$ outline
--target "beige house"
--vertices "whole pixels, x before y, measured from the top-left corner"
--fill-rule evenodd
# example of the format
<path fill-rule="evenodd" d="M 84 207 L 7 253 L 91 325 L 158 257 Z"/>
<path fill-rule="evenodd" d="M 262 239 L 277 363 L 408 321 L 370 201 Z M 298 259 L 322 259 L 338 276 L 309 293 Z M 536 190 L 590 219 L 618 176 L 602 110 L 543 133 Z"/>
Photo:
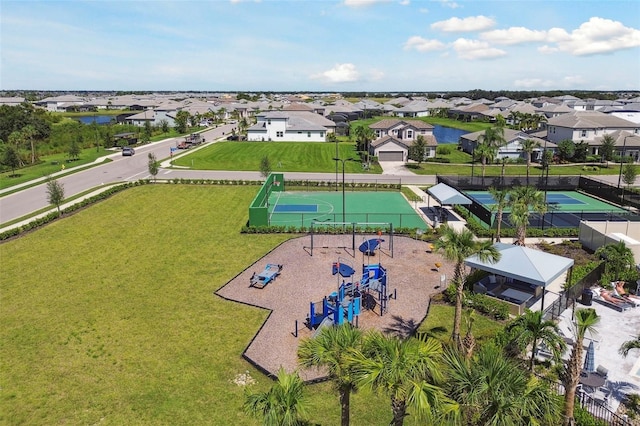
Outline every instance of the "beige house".
<path fill-rule="evenodd" d="M 426 145 L 425 158 L 434 157 L 436 154 L 437 142 L 433 133 L 433 126 L 420 120 L 385 119 L 371 125 L 368 127 L 374 131 L 376 138 L 371 144 L 370 149 L 370 154 L 378 157 L 378 161 L 400 161 L 404 162 L 408 161 L 409 150 L 419 136 L 423 137 Z"/>

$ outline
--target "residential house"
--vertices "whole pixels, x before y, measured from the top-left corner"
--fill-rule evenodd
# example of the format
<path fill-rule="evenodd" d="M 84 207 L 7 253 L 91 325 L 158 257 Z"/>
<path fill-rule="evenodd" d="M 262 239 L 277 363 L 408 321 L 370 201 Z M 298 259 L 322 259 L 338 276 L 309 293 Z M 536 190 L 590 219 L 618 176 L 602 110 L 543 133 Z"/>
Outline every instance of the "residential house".
<path fill-rule="evenodd" d="M 587 142 L 593 141 L 597 138 L 616 131 L 626 131 L 636 135 L 640 135 L 640 124 L 611 115 L 596 111 L 574 111 L 574 112 L 556 117 L 550 118 L 547 123 L 547 139 L 552 142 L 557 143 L 563 140 L 569 139 L 578 142 L 582 141 Z"/>
<path fill-rule="evenodd" d="M 256 116 L 257 122 L 247 130 L 247 140 L 252 141 L 280 141 L 313 142 L 324 142 L 326 139 L 326 134 L 335 131 L 336 125 L 333 121 L 327 119 L 321 115 L 308 111 L 269 111 L 260 113 Z"/>
<path fill-rule="evenodd" d="M 414 144 L 418 136 L 422 136 L 427 146 L 425 154 L 425 158 L 436 157 L 437 140 L 433 134 L 433 126 L 422 121 L 416 120 L 384 119 L 369 126 L 374 132 L 376 136 L 375 140 L 371 142 L 370 153 L 378 158 L 379 161 L 408 161 L 410 147 Z"/>
<path fill-rule="evenodd" d="M 532 161 L 538 161 L 542 158 L 542 154 L 545 148 L 555 152 L 557 145 L 522 131 L 504 128 L 504 135 L 506 144 L 498 148 L 496 159 L 500 159 L 507 158 L 513 160 L 520 158 L 525 159 L 527 154 L 522 150 L 522 144 L 526 139 L 531 139 L 539 143 L 540 147 L 534 149 L 532 156 Z M 478 131 L 460 136 L 459 145 L 463 151 L 472 155 L 479 143 L 479 139 L 486 131 Z"/>

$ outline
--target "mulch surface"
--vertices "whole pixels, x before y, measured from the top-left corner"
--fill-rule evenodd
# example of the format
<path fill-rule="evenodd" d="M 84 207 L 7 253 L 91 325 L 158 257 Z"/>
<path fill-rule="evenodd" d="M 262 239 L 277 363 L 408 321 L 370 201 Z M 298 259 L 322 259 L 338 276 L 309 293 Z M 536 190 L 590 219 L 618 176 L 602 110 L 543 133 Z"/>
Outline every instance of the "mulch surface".
<path fill-rule="evenodd" d="M 245 351 L 244 356 L 257 367 L 274 376 L 281 366 L 289 373 L 297 369 L 305 381 L 321 379 L 324 375 L 322 371 L 299 369 L 296 353 L 300 339 L 312 337 L 312 331 L 304 325 L 309 312 L 309 302 L 318 302 L 339 288 L 339 275 L 332 275 L 332 264 L 336 262 L 350 263 L 355 270 L 354 280 L 359 280 L 363 263 L 380 263 L 387 271 L 387 289 L 389 295 L 397 294 L 397 299 L 389 299 L 387 312 L 381 317 L 379 307 L 373 311 L 365 311 L 358 317 L 358 326 L 363 329 L 375 328 L 385 332 L 405 336 L 411 334 L 415 330 L 426 315 L 430 297 L 444 289 L 439 285 L 443 274 L 447 280 L 453 275 L 453 265 L 445 262 L 440 254 L 430 253 L 428 243 L 405 237 L 394 236 L 393 258 L 387 244 L 370 257 L 364 256 L 357 248 L 363 237 L 357 237 L 355 254 L 351 249 L 335 248 L 345 242 L 344 236 L 316 236 L 316 246 L 312 256 L 310 252 L 310 237 L 306 236 L 287 241 L 276 248 L 217 291 L 216 294 L 226 299 L 268 309 L 272 312 Z M 268 262 L 283 265 L 282 273 L 273 282 L 261 289 L 249 287 L 251 274 L 261 272 Z M 298 323 L 298 337 L 294 336 L 296 319 Z M 443 263 L 438 272 L 435 268 L 435 262 Z"/>

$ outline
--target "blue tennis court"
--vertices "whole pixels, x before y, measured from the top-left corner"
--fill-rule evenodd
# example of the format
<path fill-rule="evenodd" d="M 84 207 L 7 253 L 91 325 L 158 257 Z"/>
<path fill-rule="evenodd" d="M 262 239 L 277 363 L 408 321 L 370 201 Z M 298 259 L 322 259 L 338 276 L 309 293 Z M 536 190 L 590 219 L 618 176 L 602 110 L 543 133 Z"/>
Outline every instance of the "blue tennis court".
<path fill-rule="evenodd" d="M 292 204 L 288 205 L 282 204 L 278 204 L 273 208 L 273 212 L 278 213 L 314 213 L 318 212 L 318 204 Z"/>

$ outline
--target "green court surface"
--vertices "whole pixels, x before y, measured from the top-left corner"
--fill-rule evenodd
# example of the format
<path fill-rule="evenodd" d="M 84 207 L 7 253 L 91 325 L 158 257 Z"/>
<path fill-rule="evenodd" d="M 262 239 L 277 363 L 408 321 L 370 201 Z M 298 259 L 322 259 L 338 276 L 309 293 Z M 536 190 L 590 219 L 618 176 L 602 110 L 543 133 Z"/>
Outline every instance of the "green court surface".
<path fill-rule="evenodd" d="M 599 200 L 579 192 L 575 191 L 548 191 L 547 196 L 548 210 L 558 212 L 570 212 L 574 213 L 578 212 L 593 213 L 626 213 L 626 211 L 614 205 Z M 463 191 L 467 195 L 490 210 L 496 202 L 488 191 Z M 510 212 L 509 207 L 503 211 Z"/>
<path fill-rule="evenodd" d="M 376 223 L 392 222 L 395 227 L 428 229 L 428 226 L 420 216 L 399 192 L 345 192 L 345 212 L 343 216 L 343 191 L 333 192 L 273 192 L 269 197 L 268 205 L 269 223 L 273 226 L 300 226 L 309 227 L 313 220 L 331 223 L 343 222 Z"/>

